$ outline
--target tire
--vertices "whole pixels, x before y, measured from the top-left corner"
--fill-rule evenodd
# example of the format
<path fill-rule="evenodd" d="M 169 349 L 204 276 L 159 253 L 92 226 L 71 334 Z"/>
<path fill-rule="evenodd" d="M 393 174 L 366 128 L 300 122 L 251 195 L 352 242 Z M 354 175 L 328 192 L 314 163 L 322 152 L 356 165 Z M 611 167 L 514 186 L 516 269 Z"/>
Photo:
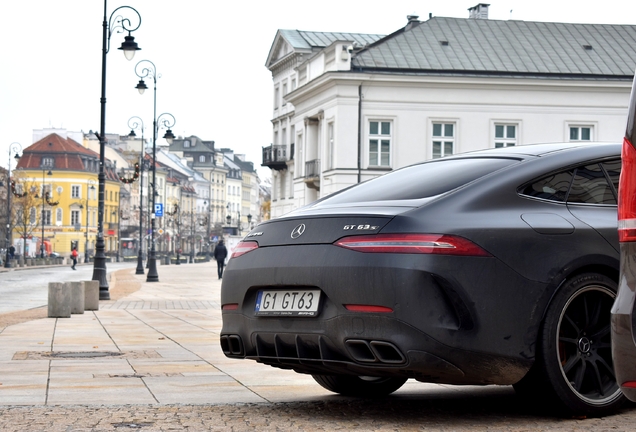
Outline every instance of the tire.
<path fill-rule="evenodd" d="M 312 375 L 315 381 L 327 390 L 346 396 L 365 397 L 382 397 L 390 394 L 396 391 L 406 382 L 407 378 L 383 377 L 373 377 L 346 375 Z"/>
<path fill-rule="evenodd" d="M 546 402 L 555 402 L 560 413 L 578 416 L 602 416 L 610 414 L 618 410 L 625 400 L 616 381 L 611 354 L 610 311 L 617 293 L 617 285 L 613 280 L 601 274 L 588 273 L 577 276 L 566 282 L 556 294 L 547 310 L 538 341 L 535 364 L 527 376 L 514 386 L 519 393 Z"/>

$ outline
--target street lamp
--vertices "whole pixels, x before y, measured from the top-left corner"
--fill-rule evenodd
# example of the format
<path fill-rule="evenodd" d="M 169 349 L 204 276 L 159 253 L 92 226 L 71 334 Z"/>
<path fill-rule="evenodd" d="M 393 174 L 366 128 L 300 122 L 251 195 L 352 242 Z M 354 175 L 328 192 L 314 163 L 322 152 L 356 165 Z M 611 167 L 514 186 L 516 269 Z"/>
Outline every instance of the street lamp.
<path fill-rule="evenodd" d="M 135 51 L 140 50 L 131 33 L 137 30 L 141 24 L 141 16 L 134 8 L 127 6 L 122 6 L 115 9 L 107 21 L 107 0 L 104 1 L 103 37 L 102 42 L 102 56 L 100 114 L 100 132 L 98 136 L 100 143 L 100 159 L 98 179 L 99 183 L 97 238 L 95 248 L 94 266 L 92 280 L 98 280 L 100 284 L 99 300 L 110 300 L 110 294 L 107 279 L 104 235 L 103 231 L 105 188 L 105 174 L 104 170 L 105 160 L 106 128 L 106 63 L 107 55 L 110 49 L 110 41 L 113 31 L 127 31 L 128 35 L 120 47 L 128 61 L 133 59 Z M 119 11 L 133 11 L 137 19 L 133 18 L 136 26 L 132 25 L 131 20 L 119 14 L 115 15 Z"/>
<path fill-rule="evenodd" d="M 79 208 L 82 210 L 84 209 L 84 203 L 86 206 L 86 224 L 85 241 L 84 262 L 87 263 L 89 262 L 89 256 L 88 247 L 89 239 L 88 241 L 89 235 L 89 209 L 90 191 L 95 191 L 95 180 L 91 179 L 87 179 L 87 193 L 86 198 L 79 200 L 80 204 Z"/>
<path fill-rule="evenodd" d="M 45 202 L 52 206 L 57 205 L 57 202 L 54 203 L 49 201 L 49 193 L 45 191 L 45 175 L 46 168 L 43 168 L 42 173 L 43 171 L 42 181 L 42 188 L 41 192 L 42 196 L 41 222 L 42 228 L 42 235 L 41 240 L 40 257 L 45 259 L 45 252 L 44 240 L 45 234 L 44 230 L 45 220 Z M 50 169 L 46 175 L 52 176 L 52 172 Z"/>
<path fill-rule="evenodd" d="M 139 192 L 140 196 L 139 215 L 139 235 L 138 256 L 137 261 L 136 274 L 145 274 L 143 266 L 143 173 L 146 163 L 144 155 L 145 154 L 144 125 L 143 121 L 140 117 L 134 116 L 128 120 L 128 126 L 131 127 L 131 131 L 128 136 L 132 138 L 136 137 L 135 131 L 139 126 L 141 129 L 140 164 L 140 179 Z"/>
<path fill-rule="evenodd" d="M 192 195 L 191 194 L 190 205 L 190 222 L 191 228 L 190 232 L 191 236 L 190 249 L 190 264 L 194 263 L 194 257 L 195 241 L 194 208 L 194 200 Z"/>
<path fill-rule="evenodd" d="M 156 136 L 161 123 L 167 130 L 164 137 L 170 145 L 175 137 L 170 128 L 174 126 L 176 122 L 174 116 L 168 113 L 164 113 L 157 117 L 156 112 L 156 85 L 158 77 L 155 64 L 148 60 L 141 60 L 135 67 L 135 72 L 140 80 L 136 87 L 141 95 L 148 88 L 144 82 L 144 78 L 152 78 L 154 83 L 153 94 L 153 144 L 152 167 L 152 184 L 153 192 L 152 196 L 151 237 L 151 245 L 147 278 L 147 282 L 159 282 L 156 263 L 155 236 L 155 223 L 156 177 Z M 165 120 L 161 118 L 165 116 Z"/>
<path fill-rule="evenodd" d="M 14 157 L 16 161 L 20 159 L 20 154 L 19 154 L 22 150 L 22 145 L 16 142 L 12 142 L 9 147 L 9 152 L 7 180 L 7 220 L 6 247 L 6 254 L 4 266 L 6 268 L 10 268 L 10 256 L 9 249 L 12 243 L 11 216 L 11 196 L 13 192 L 11 188 L 11 154 L 15 153 Z"/>

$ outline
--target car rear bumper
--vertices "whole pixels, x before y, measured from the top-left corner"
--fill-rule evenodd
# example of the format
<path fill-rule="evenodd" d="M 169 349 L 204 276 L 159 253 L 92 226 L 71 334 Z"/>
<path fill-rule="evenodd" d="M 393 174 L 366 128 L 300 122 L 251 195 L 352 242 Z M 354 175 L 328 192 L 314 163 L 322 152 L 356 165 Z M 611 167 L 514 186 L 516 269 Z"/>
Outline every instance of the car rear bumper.
<path fill-rule="evenodd" d="M 396 376 L 412 378 L 427 382 L 466 384 L 512 384 L 520 380 L 530 368 L 531 360 L 503 357 L 473 352 L 446 346 L 408 325 L 394 319 L 367 316 L 363 318 L 344 316 L 325 322 L 323 331 L 305 331 L 294 323 L 294 330 L 284 329 L 273 333 L 270 325 L 261 331 L 257 322 L 240 314 L 229 313 L 224 315 L 224 329 L 221 336 L 221 346 L 228 357 L 249 359 L 275 367 L 294 370 L 299 373 L 318 374 L 347 374 L 371 376 Z M 342 335 L 342 329 L 354 329 L 363 326 L 375 329 L 355 336 Z M 249 332 L 243 333 L 244 328 L 251 328 Z"/>
<path fill-rule="evenodd" d="M 221 303 L 236 308 L 223 310 L 222 349 L 228 357 L 251 359 L 274 366 L 312 374 L 394 375 L 415 378 L 423 381 L 465 384 L 511 384 L 521 380 L 534 361 L 534 347 L 541 318 L 550 294 L 545 284 L 526 280 L 495 258 L 392 254 L 364 254 L 329 245 L 263 248 L 250 252 L 249 266 L 242 267 L 241 257 L 231 260 L 224 275 Z M 255 317 L 254 308 L 258 290 L 307 286 L 320 289 L 324 297 L 317 317 Z M 381 306 L 391 309 L 389 313 L 352 312 L 346 308 L 349 303 Z"/>

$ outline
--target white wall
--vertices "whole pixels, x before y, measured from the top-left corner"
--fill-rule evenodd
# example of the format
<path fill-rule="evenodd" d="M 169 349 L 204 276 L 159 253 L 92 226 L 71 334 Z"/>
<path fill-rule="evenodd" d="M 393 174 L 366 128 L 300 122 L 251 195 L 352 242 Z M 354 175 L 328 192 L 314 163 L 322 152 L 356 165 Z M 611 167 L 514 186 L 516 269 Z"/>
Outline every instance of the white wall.
<path fill-rule="evenodd" d="M 533 143 L 569 141 L 569 123 L 578 123 L 592 126 L 594 130 L 593 141 L 620 141 L 624 134 L 631 83 L 625 82 L 486 78 L 413 77 L 399 76 L 373 76 L 358 74 L 325 74 L 299 89 L 291 100 L 295 108 L 294 122 L 296 134 L 304 136 L 302 141 L 296 139 L 295 164 L 299 173 L 294 181 L 294 209 L 357 182 L 358 132 L 358 85 L 362 82 L 362 180 L 381 174 L 377 171 L 368 171 L 368 121 L 372 119 L 391 120 L 393 129 L 391 156 L 391 168 L 395 169 L 432 158 L 432 121 L 449 121 L 455 123 L 455 153 L 459 153 L 494 147 L 494 122 L 508 122 L 518 124 L 517 135 L 518 146 Z M 333 120 L 335 129 L 334 169 L 321 175 L 320 193 L 306 187 L 302 176 L 305 162 L 314 158 L 316 149 L 320 152 L 319 157 L 322 161 L 328 155 L 326 125 Z M 306 117 L 319 118 L 319 149 L 309 148 L 307 128 L 304 121 Z M 277 217 L 291 210 L 289 202 L 282 203 L 278 200 L 272 203 L 272 217 Z"/>

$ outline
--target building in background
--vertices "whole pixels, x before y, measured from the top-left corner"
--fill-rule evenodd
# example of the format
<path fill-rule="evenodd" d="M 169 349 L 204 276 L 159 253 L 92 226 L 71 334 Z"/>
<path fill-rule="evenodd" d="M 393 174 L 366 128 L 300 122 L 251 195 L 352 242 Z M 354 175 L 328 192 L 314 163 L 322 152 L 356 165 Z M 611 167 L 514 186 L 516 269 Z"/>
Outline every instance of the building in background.
<path fill-rule="evenodd" d="M 433 17 L 421 22 L 417 16 L 409 16 L 406 26 L 387 36 L 278 30 L 265 64 L 272 73 L 274 91 L 272 144 L 263 148 L 262 165 L 272 169 L 272 218 L 349 186 L 410 164 L 473 150 L 547 142 L 576 141 L 621 141 L 636 59 L 636 26 L 622 25 L 575 24 L 488 20 L 488 4 L 480 4 L 470 9 L 469 19 Z"/>
<path fill-rule="evenodd" d="M 18 192 L 25 195 L 12 199 L 14 214 L 14 244 L 20 253 L 33 257 L 54 252 L 67 256 L 75 246 L 82 257 L 86 254 L 92 255 L 95 245 L 97 231 L 99 155 L 66 135 L 63 130 L 57 130 L 24 149 L 16 168 L 12 173 L 16 181 Z M 107 253 L 116 253 L 118 242 L 117 223 L 119 219 L 120 183 L 115 172 L 115 166 L 108 160 L 106 165 L 104 233 Z"/>

